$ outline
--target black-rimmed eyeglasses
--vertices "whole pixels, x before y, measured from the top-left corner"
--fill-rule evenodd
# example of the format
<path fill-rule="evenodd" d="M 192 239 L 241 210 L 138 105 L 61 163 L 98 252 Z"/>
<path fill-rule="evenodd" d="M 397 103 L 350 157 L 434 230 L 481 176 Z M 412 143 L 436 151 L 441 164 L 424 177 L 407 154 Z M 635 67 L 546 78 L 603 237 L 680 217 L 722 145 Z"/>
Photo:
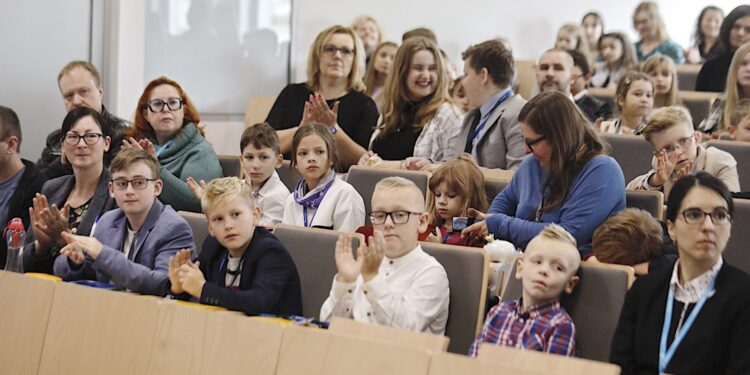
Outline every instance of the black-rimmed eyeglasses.
<path fill-rule="evenodd" d="M 118 179 L 110 180 L 115 190 L 127 190 L 128 184 L 132 185 L 134 189 L 139 190 L 145 189 L 149 181 L 156 181 L 156 179 L 142 178 L 135 178 L 130 180 L 124 179 Z"/>
<path fill-rule="evenodd" d="M 174 98 L 169 98 L 166 102 L 160 99 L 156 99 L 144 104 L 143 110 L 144 109 L 148 108 L 151 112 L 156 113 L 161 112 L 165 106 L 171 111 L 175 111 L 181 109 L 183 104 L 183 98 L 172 97 Z"/>
<path fill-rule="evenodd" d="M 542 135 L 542 136 L 539 137 L 533 140 L 529 140 L 522 136 L 522 138 L 527 146 L 530 150 L 533 150 L 533 146 L 537 144 L 546 139 L 546 137 Z"/>
<path fill-rule="evenodd" d="M 89 133 L 81 135 L 72 133 L 70 134 L 66 134 L 63 139 L 66 144 L 73 146 L 78 145 L 81 139 L 84 139 L 85 144 L 90 145 L 96 144 L 103 135 L 104 134 L 98 133 Z"/>
<path fill-rule="evenodd" d="M 376 225 L 380 225 L 385 223 L 386 219 L 390 216 L 393 223 L 396 224 L 403 224 L 407 223 L 411 215 L 421 215 L 421 212 L 399 211 L 388 212 L 382 211 L 374 211 L 369 214 L 371 223 Z"/>
<path fill-rule="evenodd" d="M 706 212 L 698 208 L 689 208 L 683 211 L 682 215 L 686 223 L 691 224 L 700 224 L 704 222 L 706 216 L 710 217 L 713 224 L 717 225 L 726 224 L 732 221 L 731 213 L 725 208 L 719 207 L 710 212 Z"/>

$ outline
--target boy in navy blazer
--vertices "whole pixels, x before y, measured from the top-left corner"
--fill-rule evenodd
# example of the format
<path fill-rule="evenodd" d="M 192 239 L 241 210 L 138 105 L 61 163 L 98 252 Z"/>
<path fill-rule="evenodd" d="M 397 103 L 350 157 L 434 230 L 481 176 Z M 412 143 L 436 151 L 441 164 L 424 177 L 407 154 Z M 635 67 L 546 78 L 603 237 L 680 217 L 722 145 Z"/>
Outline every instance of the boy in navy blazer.
<path fill-rule="evenodd" d="M 128 149 L 120 152 L 111 163 L 110 170 L 111 179 L 108 184 L 109 192 L 120 208 L 105 212 L 94 225 L 91 237 L 74 235 L 64 232 L 63 236 L 67 244 L 61 251 L 61 256 L 57 257 L 54 264 L 54 273 L 67 281 L 73 280 L 92 279 L 111 283 L 139 293 L 163 296 L 167 293 L 169 258 L 182 249 L 190 253 L 193 246 L 192 231 L 188 223 L 169 206 L 161 203 L 157 198 L 162 189 L 162 182 L 159 178 L 159 164 L 152 155 L 141 149 Z"/>
<path fill-rule="evenodd" d="M 197 262 L 191 262 L 189 251 L 181 251 L 169 261 L 170 292 L 180 299 L 196 298 L 201 303 L 243 312 L 249 315 L 270 314 L 285 316 L 302 314 L 300 280 L 294 263 L 284 246 L 267 230 L 256 225 L 260 218 L 260 209 L 255 205 L 250 186 L 234 176 L 212 180 L 207 186 L 201 203 L 208 222 L 209 236 L 205 241 Z"/>

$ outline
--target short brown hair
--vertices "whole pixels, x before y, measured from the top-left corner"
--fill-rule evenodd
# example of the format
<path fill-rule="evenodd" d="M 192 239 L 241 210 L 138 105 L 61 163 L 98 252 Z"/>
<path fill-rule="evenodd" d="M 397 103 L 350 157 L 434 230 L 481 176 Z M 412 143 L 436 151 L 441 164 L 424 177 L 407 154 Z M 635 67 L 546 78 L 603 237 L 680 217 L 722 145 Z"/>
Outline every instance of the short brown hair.
<path fill-rule="evenodd" d="M 657 109 L 648 117 L 646 125 L 642 133 L 643 137 L 650 143 L 653 136 L 668 129 L 677 124 L 683 123 L 688 124 L 692 129 L 693 125 L 692 119 L 688 110 L 680 106 L 670 106 Z"/>
<path fill-rule="evenodd" d="M 251 145 L 257 149 L 264 147 L 272 149 L 277 155 L 280 154 L 279 138 L 275 130 L 266 122 L 258 123 L 246 128 L 241 135 L 240 150 L 241 154 L 247 146 Z"/>
<path fill-rule="evenodd" d="M 660 256 L 663 239 L 663 233 L 662 228 L 658 221 L 646 211 L 635 208 L 627 208 L 616 215 L 609 217 L 594 233 L 592 242 L 594 255 L 600 262 L 628 265 L 633 265 L 652 260 Z"/>
<path fill-rule="evenodd" d="M 6 141 L 9 137 L 14 136 L 18 139 L 17 144 L 16 152 L 19 153 L 22 139 L 22 135 L 20 121 L 15 111 L 11 108 L 0 105 L 0 141 Z"/>
<path fill-rule="evenodd" d="M 153 156 L 143 149 L 135 148 L 131 148 L 129 149 L 122 149 L 115 157 L 112 161 L 109 168 L 110 175 L 128 168 L 139 162 L 143 162 L 153 173 L 153 178 L 158 179 L 160 178 L 160 164 Z"/>
<path fill-rule="evenodd" d="M 730 120 L 731 120 L 730 124 L 735 127 L 746 117 L 750 114 L 750 99 L 743 99 L 738 101 L 732 110 Z"/>
<path fill-rule="evenodd" d="M 435 33 L 430 29 L 423 27 L 418 27 L 405 32 L 402 35 L 402 43 L 409 39 L 413 37 L 421 37 L 426 38 L 430 40 L 436 44 L 438 44 L 437 38 Z"/>
<path fill-rule="evenodd" d="M 100 74 L 94 65 L 86 61 L 78 60 L 68 63 L 62 68 L 57 77 L 58 83 L 64 75 L 76 68 L 82 68 L 90 73 L 97 88 L 102 86 Z"/>
<path fill-rule="evenodd" d="M 499 87 L 504 88 L 510 85 L 514 75 L 515 65 L 512 52 L 505 48 L 501 40 L 497 39 L 493 39 L 468 47 L 462 54 L 462 59 L 468 62 L 469 66 L 476 72 L 480 72 L 482 68 L 486 68 L 491 78 L 493 83 Z"/>

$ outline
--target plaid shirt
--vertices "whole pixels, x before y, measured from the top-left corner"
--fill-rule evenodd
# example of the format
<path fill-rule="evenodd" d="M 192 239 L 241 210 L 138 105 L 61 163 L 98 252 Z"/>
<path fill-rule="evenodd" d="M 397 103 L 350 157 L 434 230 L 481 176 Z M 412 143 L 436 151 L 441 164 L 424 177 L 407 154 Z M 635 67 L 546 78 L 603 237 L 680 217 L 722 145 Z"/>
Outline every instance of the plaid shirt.
<path fill-rule="evenodd" d="M 518 311 L 522 303 L 518 300 L 505 302 L 493 307 L 487 315 L 484 326 L 472 345 L 469 352 L 470 357 L 477 357 L 480 343 L 487 342 L 505 346 L 571 356 L 575 355 L 575 327 L 571 318 L 560 305 L 558 299 L 531 306 L 525 314 Z"/>

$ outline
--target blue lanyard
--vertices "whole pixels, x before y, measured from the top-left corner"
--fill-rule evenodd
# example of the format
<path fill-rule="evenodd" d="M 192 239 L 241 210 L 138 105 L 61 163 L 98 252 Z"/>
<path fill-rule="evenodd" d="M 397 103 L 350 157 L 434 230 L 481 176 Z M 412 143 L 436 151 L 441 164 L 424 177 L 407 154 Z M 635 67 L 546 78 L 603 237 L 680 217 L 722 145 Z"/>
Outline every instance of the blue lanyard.
<path fill-rule="evenodd" d="M 161 155 L 173 142 L 173 139 L 169 141 L 162 146 L 161 147 L 157 147 L 155 151 L 156 151 L 157 157 Z"/>
<path fill-rule="evenodd" d="M 303 211 L 304 225 L 305 227 L 309 227 L 311 226 L 315 216 L 317 214 L 317 210 L 313 213 L 309 223 L 308 222 L 307 206 L 303 206 Z"/>
<path fill-rule="evenodd" d="M 669 290 L 660 342 L 659 363 L 659 372 L 664 373 L 667 366 L 671 360 L 675 353 L 677 348 L 691 327 L 705 303 L 713 291 L 715 286 L 715 276 L 689 316 L 680 330 L 675 332 L 675 336 L 671 346 L 667 349 L 667 340 L 671 324 L 671 320 L 674 300 L 674 292 L 670 286 Z"/>
<path fill-rule="evenodd" d="M 508 89 L 498 100 L 487 113 L 486 117 L 480 123 L 472 134 L 471 138 L 472 140 L 472 146 L 476 142 L 477 138 L 485 126 L 492 114 L 497 108 L 501 104 L 510 97 L 513 93 L 512 89 Z"/>

